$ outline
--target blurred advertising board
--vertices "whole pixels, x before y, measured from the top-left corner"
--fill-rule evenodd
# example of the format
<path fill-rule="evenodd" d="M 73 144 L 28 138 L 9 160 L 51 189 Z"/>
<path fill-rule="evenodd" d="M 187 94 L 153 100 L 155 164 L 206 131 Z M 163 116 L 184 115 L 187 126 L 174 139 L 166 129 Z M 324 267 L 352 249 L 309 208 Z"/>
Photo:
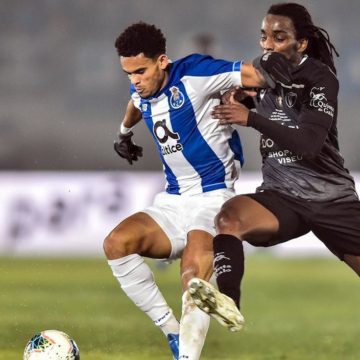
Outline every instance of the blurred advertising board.
<path fill-rule="evenodd" d="M 164 178 L 161 172 L 0 172 L 0 256 L 103 256 L 102 244 L 105 237 L 121 220 L 151 204 L 156 193 L 164 190 Z M 311 233 L 288 243 L 265 249 L 256 249 L 247 244 L 246 251 L 268 251 L 277 255 L 290 255 L 321 256 L 330 254 L 321 243 Z M 261 174 L 256 172 L 244 172 L 236 185 L 237 194 L 253 192 L 261 181 Z M 360 174 L 354 174 L 358 190 L 360 182 Z"/>

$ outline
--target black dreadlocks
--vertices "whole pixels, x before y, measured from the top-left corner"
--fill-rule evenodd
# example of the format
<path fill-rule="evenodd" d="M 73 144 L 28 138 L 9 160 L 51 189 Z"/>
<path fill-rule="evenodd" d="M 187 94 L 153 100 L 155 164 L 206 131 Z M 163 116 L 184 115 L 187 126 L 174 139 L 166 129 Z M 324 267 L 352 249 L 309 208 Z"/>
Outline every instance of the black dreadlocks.
<path fill-rule="evenodd" d="M 339 55 L 331 41 L 328 32 L 322 28 L 314 25 L 311 16 L 305 7 L 296 3 L 280 3 L 271 6 L 266 14 L 270 14 L 289 17 L 292 21 L 296 32 L 296 36 L 297 40 L 304 39 L 308 39 L 308 46 L 305 53 L 312 57 L 318 59 L 327 65 L 336 75 L 336 69 L 334 62 L 333 53 L 335 53 L 337 57 Z"/>

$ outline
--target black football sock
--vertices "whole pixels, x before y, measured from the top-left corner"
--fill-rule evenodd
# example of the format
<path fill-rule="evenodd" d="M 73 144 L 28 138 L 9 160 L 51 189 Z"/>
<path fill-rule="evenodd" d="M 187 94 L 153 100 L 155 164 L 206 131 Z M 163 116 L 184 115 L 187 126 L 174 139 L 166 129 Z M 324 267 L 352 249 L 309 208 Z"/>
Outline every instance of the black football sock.
<path fill-rule="evenodd" d="M 218 287 L 221 292 L 233 299 L 238 308 L 240 308 L 240 285 L 244 272 L 244 254 L 242 241 L 235 236 L 224 234 L 219 234 L 213 239 L 214 253 L 214 270 Z"/>

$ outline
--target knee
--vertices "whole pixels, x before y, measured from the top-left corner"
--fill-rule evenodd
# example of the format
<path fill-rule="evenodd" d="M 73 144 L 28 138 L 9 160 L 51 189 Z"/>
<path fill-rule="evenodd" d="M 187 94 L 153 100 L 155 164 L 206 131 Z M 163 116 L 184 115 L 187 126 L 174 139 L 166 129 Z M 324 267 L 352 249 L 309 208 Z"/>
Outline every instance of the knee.
<path fill-rule="evenodd" d="M 220 210 L 220 212 L 216 215 L 215 220 L 215 225 L 218 232 L 221 233 L 225 231 L 229 226 L 233 222 L 228 212 L 224 208 Z"/>
<path fill-rule="evenodd" d="M 240 214 L 237 214 L 235 210 L 230 207 L 225 205 L 217 215 L 215 218 L 215 223 L 216 229 L 218 233 L 225 233 L 230 235 L 239 236 L 243 231 L 244 226 Z"/>
<path fill-rule="evenodd" d="M 115 229 L 108 234 L 103 243 L 103 247 L 105 254 L 108 259 L 115 259 L 129 255 L 134 253 L 131 245 L 131 241 L 127 235 L 122 231 Z"/>

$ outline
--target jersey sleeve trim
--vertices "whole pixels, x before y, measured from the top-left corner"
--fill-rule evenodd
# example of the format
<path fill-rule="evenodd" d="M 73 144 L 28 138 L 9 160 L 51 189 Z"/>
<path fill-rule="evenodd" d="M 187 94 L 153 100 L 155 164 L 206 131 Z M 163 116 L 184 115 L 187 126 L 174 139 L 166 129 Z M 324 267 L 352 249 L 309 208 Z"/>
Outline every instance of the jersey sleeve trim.
<path fill-rule="evenodd" d="M 233 71 L 234 75 L 239 76 L 239 80 L 237 77 L 235 80 L 235 81 L 239 81 L 239 86 L 242 87 L 243 87 L 241 76 L 241 69 L 243 62 L 241 61 L 237 61 L 233 63 Z"/>

